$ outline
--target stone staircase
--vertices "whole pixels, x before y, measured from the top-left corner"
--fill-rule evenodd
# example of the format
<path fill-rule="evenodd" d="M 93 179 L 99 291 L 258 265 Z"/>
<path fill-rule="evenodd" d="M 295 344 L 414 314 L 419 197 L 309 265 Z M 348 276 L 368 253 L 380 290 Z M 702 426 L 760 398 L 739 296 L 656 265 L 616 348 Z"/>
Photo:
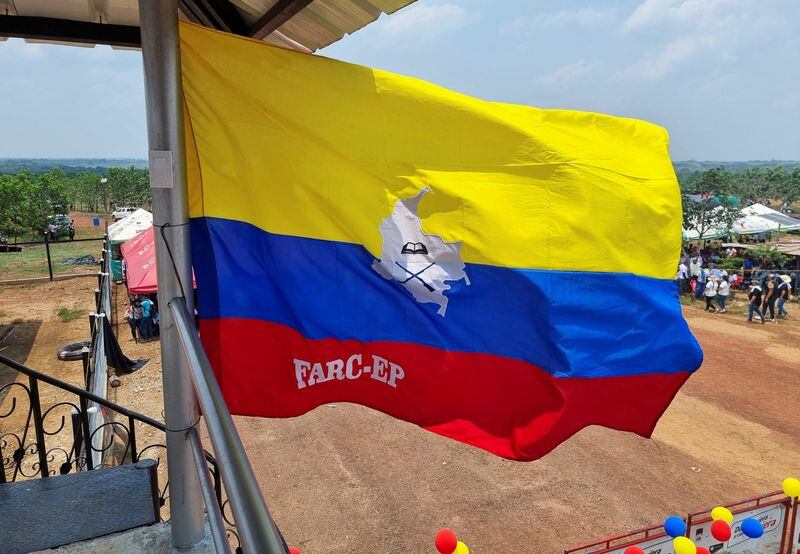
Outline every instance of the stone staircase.
<path fill-rule="evenodd" d="M 142 461 L 117 467 L 0 484 L 0 535 L 3 539 L 0 548 L 6 554 L 24 553 L 48 549 L 153 524 L 161 521 L 155 460 Z"/>

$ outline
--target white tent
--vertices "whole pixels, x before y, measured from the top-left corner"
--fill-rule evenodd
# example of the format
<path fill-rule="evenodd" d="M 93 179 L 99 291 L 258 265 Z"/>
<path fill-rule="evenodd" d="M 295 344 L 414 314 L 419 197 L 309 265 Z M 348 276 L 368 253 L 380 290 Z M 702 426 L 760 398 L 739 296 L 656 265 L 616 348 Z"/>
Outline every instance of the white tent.
<path fill-rule="evenodd" d="M 800 220 L 781 213 L 759 203 L 756 203 L 741 210 L 742 217 L 733 222 L 730 233 L 723 229 L 710 229 L 704 234 L 703 239 L 710 239 L 723 237 L 729 234 L 748 235 L 775 232 L 784 232 L 796 230 L 800 230 Z M 698 232 L 694 229 L 683 229 L 683 240 L 698 240 Z"/>
<path fill-rule="evenodd" d="M 768 232 L 782 232 L 794 230 L 800 230 L 800 220 L 781 213 L 759 203 L 757 203 L 742 210 L 744 217 L 734 222 L 733 231 L 738 234 L 754 234 Z"/>
<path fill-rule="evenodd" d="M 120 244 L 132 238 L 141 232 L 153 226 L 153 217 L 151 212 L 140 208 L 123 219 L 109 226 L 108 231 L 109 238 L 112 244 Z"/>

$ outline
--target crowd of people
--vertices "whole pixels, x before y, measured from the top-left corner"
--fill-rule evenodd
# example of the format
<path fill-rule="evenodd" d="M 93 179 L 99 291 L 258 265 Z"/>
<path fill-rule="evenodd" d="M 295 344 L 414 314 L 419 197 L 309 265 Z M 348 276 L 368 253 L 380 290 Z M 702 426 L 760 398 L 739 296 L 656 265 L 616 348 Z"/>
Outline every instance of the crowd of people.
<path fill-rule="evenodd" d="M 714 313 L 726 313 L 728 300 L 734 290 L 748 291 L 748 321 L 752 323 L 755 315 L 759 317 L 761 323 L 772 322 L 790 317 L 786 305 L 792 294 L 792 278 L 789 274 L 767 273 L 759 279 L 755 278 L 756 262 L 748 253 L 744 254 L 741 268 L 730 272 L 722 267 L 723 257 L 731 258 L 739 256 L 739 251 L 733 247 L 721 252 L 708 246 L 701 250 L 695 245 L 683 250 L 676 277 L 679 295 L 689 294 L 692 301 L 705 300 L 705 310 Z"/>
<path fill-rule="evenodd" d="M 127 306 L 124 315 L 130 327 L 132 337 L 135 342 L 148 342 L 159 336 L 159 322 L 158 311 L 156 302 L 147 295 L 135 295 Z"/>

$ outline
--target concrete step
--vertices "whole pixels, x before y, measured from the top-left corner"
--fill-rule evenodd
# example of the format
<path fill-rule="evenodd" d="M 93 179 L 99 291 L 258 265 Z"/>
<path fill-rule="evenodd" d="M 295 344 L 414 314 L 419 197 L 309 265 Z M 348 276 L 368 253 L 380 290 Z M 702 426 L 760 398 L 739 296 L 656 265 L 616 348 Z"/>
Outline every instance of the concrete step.
<path fill-rule="evenodd" d="M 51 548 L 152 524 L 159 521 L 158 489 L 155 460 L 144 460 L 136 463 L 113 468 L 82 472 L 12 483 L 0 484 L 0 536 L 2 540 L 2 552 L 9 554 L 30 552 Z"/>
<path fill-rule="evenodd" d="M 176 549 L 171 542 L 171 531 L 169 522 L 162 522 L 145 527 L 141 527 L 102 537 L 63 546 L 52 550 L 42 551 L 34 554 L 190 554 L 217 554 L 206 522 L 205 538 L 196 545 L 188 549 Z"/>

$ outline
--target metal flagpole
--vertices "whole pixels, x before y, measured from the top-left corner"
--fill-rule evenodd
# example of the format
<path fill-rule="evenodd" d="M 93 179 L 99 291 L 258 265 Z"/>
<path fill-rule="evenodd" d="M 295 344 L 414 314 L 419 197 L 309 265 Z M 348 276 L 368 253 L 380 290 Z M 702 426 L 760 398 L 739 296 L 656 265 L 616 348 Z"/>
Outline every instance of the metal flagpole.
<path fill-rule="evenodd" d="M 172 543 L 179 548 L 188 548 L 204 538 L 203 497 L 186 431 L 198 421 L 199 413 L 186 358 L 181 348 L 173 315 L 167 303 L 184 294 L 189 313 L 193 313 L 193 291 L 188 222 L 188 205 L 178 28 L 177 0 L 139 0 L 141 39 L 144 67 L 153 216 L 156 228 L 163 231 L 172 254 L 171 258 L 160 232 L 155 233 L 162 369 L 165 416 L 167 435 L 168 470 Z"/>

